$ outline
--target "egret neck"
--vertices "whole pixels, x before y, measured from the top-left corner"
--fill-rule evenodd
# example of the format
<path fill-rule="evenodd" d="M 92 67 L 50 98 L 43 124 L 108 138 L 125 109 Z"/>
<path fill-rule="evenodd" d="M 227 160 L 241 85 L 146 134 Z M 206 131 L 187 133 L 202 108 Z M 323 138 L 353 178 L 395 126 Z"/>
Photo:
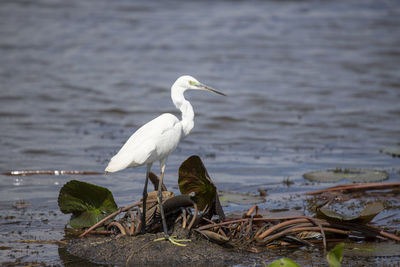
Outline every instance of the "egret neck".
<path fill-rule="evenodd" d="M 172 85 L 171 96 L 172 100 L 175 106 L 181 111 L 182 115 L 182 119 L 180 123 L 182 124 L 182 128 L 184 135 L 182 139 L 188 135 L 194 126 L 194 112 L 192 106 L 189 101 L 187 101 L 184 97 L 184 93 L 186 89 L 174 83 L 173 87 Z"/>

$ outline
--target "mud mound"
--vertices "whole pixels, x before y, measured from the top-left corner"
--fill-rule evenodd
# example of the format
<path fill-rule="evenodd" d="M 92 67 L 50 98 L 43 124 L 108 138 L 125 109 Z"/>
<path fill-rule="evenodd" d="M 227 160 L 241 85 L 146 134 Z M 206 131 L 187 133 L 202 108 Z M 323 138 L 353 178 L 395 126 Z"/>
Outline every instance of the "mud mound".
<path fill-rule="evenodd" d="M 163 237 L 163 233 L 153 234 L 148 234 L 136 236 L 106 237 L 93 237 L 70 240 L 67 251 L 73 255 L 98 263 L 134 266 L 152 265 L 150 266 L 165 265 L 169 266 L 176 265 L 194 265 L 198 266 L 209 265 L 230 265 L 245 261 L 243 252 L 239 253 L 238 251 L 218 245 L 207 240 L 203 237 L 196 233 L 190 233 L 181 229 L 173 233 L 180 239 L 190 238 L 193 242 L 188 242 L 186 247 L 177 246 L 165 241 L 154 242 L 155 239 Z"/>

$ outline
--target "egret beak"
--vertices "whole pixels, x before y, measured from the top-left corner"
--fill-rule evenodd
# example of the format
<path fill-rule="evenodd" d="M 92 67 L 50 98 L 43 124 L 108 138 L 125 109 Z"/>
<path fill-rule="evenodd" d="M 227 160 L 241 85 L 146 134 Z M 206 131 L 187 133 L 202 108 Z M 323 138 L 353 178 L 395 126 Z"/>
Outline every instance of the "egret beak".
<path fill-rule="evenodd" d="M 225 96 L 227 95 L 210 87 L 206 85 L 200 83 L 195 86 L 198 87 L 198 89 L 207 91 L 216 93 L 217 94 Z"/>

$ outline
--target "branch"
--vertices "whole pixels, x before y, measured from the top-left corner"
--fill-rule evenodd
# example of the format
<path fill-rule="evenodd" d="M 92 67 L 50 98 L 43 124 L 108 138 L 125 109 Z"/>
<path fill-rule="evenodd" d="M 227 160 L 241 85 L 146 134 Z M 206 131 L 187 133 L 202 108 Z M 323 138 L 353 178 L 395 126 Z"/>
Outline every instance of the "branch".
<path fill-rule="evenodd" d="M 369 190 L 380 189 L 384 189 L 396 187 L 400 187 L 400 182 L 394 182 L 390 183 L 366 183 L 350 184 L 346 184 L 328 188 L 311 192 L 304 193 L 307 195 L 313 195 L 320 194 L 326 192 L 338 191 L 351 190 L 364 190 L 368 189 Z"/>

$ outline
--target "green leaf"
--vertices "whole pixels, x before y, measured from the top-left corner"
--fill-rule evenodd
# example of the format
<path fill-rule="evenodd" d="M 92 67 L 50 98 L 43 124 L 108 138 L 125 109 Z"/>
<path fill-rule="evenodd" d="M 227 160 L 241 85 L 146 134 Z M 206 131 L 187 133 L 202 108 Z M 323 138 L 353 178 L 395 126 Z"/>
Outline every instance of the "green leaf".
<path fill-rule="evenodd" d="M 343 257 L 344 243 L 339 243 L 330 251 L 329 252 L 326 257 L 328 263 L 330 267 L 341 267 L 341 264 Z"/>
<path fill-rule="evenodd" d="M 215 185 L 211 180 L 207 171 L 204 165 L 199 157 L 194 155 L 184 161 L 181 165 L 179 169 L 179 177 L 178 181 L 180 192 L 183 194 L 194 195 L 192 199 L 197 203 L 199 209 L 202 210 L 208 205 L 210 207 L 214 202 L 217 194 Z"/>
<path fill-rule="evenodd" d="M 292 260 L 288 258 L 282 258 L 280 259 L 275 261 L 268 265 L 268 267 L 300 267 L 300 265 L 299 265 Z"/>
<path fill-rule="evenodd" d="M 67 214 L 72 213 L 70 224 L 73 228 L 80 228 L 89 227 L 113 212 L 118 208 L 114 200 L 112 193 L 106 188 L 88 183 L 75 180 L 71 180 L 61 188 L 58 199 L 58 204 L 62 212 Z"/>

